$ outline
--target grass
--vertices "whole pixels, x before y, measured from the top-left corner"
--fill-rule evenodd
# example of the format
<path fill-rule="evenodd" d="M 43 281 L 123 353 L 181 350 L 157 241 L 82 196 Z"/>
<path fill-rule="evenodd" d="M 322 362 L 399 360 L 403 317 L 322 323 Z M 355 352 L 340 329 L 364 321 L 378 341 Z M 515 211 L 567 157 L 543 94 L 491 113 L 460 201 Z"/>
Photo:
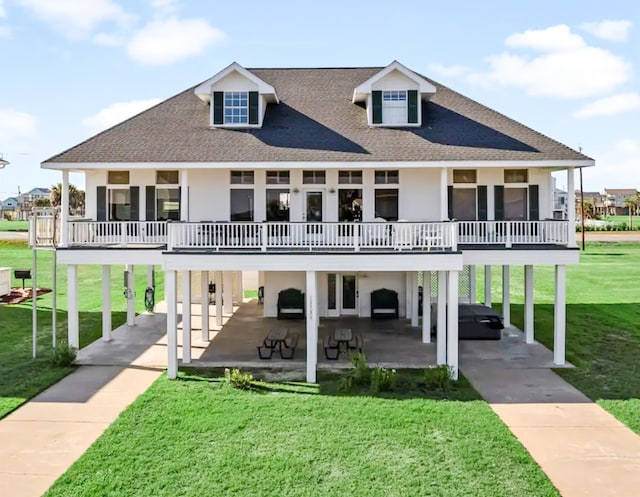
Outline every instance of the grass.
<path fill-rule="evenodd" d="M 640 294 L 637 287 L 640 276 L 640 243 L 588 243 L 586 252 L 581 253 L 581 265 L 567 267 L 567 360 L 576 365 L 577 369 L 560 369 L 556 372 L 634 430 L 640 434 L 640 326 Z M 536 340 L 553 349 L 553 307 L 554 295 L 552 267 L 536 267 L 534 271 L 535 289 L 535 320 Z M 511 270 L 512 322 L 519 327 L 523 328 L 523 272 Z M 501 301 L 500 284 L 500 267 L 493 267 L 492 301 Z M 482 271 L 478 271 L 478 289 L 480 294 L 483 288 Z"/>
<path fill-rule="evenodd" d="M 30 398 L 68 374 L 73 369 L 56 367 L 50 364 L 52 333 L 52 293 L 38 297 L 37 360 L 32 360 L 32 303 L 30 299 L 19 305 L 0 306 L 0 336 L 2 343 L 0 350 L 0 419 Z M 81 348 L 101 336 L 101 266 L 78 266 L 78 280 L 80 335 Z M 19 267 L 32 267 L 32 252 L 23 241 L 0 241 L 0 266 Z M 66 340 L 67 317 L 66 308 L 66 266 L 58 266 L 57 277 L 57 318 L 56 335 L 59 340 Z M 112 294 L 113 327 L 118 326 L 126 321 L 126 302 L 123 296 L 121 268 L 112 266 Z M 48 251 L 38 251 L 38 286 L 52 288 L 52 253 Z M 136 310 L 141 313 L 144 309 L 143 294 L 146 284 L 146 271 L 136 271 L 136 287 L 137 291 Z M 162 272 L 156 272 L 156 295 L 162 296 Z M 21 286 L 21 281 L 12 279 L 12 286 Z"/>
<path fill-rule="evenodd" d="M 28 231 L 28 221 L 12 221 L 4 219 L 0 219 L 0 231 Z"/>
<path fill-rule="evenodd" d="M 251 391 L 234 390 L 217 378 L 182 373 L 178 381 L 168 382 L 162 377 L 118 418 L 105 433 L 47 492 L 45 497 L 116 496 L 240 496 L 247 497 L 342 496 L 410 496 L 427 495 L 450 496 L 554 496 L 559 494 L 512 434 L 483 401 L 430 399 L 418 395 L 404 398 L 324 394 L 325 381 L 329 392 L 335 379 L 324 377 L 319 386 L 302 383 L 259 384 Z M 474 391 L 465 387 L 459 394 L 466 399 L 476 399 Z"/>

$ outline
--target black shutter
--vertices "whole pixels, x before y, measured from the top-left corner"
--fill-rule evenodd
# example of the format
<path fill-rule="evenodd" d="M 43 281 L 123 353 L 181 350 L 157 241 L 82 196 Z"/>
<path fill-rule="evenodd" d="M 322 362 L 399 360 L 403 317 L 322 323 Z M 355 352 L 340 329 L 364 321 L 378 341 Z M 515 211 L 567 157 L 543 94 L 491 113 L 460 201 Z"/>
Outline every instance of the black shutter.
<path fill-rule="evenodd" d="M 487 198 L 487 186 L 477 186 L 477 200 L 478 204 L 477 219 L 480 221 L 485 221 L 488 219 Z"/>
<path fill-rule="evenodd" d="M 97 221 L 107 221 L 107 211 L 106 186 L 98 186 L 96 195 L 97 201 L 97 209 L 96 211 Z"/>
<path fill-rule="evenodd" d="M 500 185 L 496 185 L 494 188 L 494 207 L 495 217 L 494 215 L 495 220 L 504 220 L 504 186 Z"/>
<path fill-rule="evenodd" d="M 152 186 L 146 186 L 145 199 L 145 219 L 148 221 L 156 221 L 156 211 L 155 186 L 151 185 Z"/>
<path fill-rule="evenodd" d="M 453 219 L 453 186 L 448 186 L 448 216 L 449 220 Z"/>
<path fill-rule="evenodd" d="M 139 198 L 139 190 L 140 190 L 139 186 L 130 186 L 130 209 L 131 213 L 130 218 L 131 221 L 139 221 L 139 217 L 140 213 L 139 210 L 140 205 Z"/>
<path fill-rule="evenodd" d="M 259 98 L 258 92 L 250 91 L 249 93 L 248 106 L 249 104 L 248 113 L 248 120 L 249 124 L 258 124 L 258 96 Z"/>
<path fill-rule="evenodd" d="M 408 108 L 407 106 L 408 114 L 408 123 L 418 123 L 418 90 L 408 90 L 407 100 Z"/>
<path fill-rule="evenodd" d="M 372 91 L 372 124 L 382 124 L 382 91 Z"/>
<path fill-rule="evenodd" d="M 537 221 L 540 217 L 539 206 L 539 185 L 529 185 L 529 220 L 533 221 Z"/>
<path fill-rule="evenodd" d="M 213 107 L 213 124 L 216 125 L 220 124 L 224 124 L 224 92 L 213 92 L 213 99 L 212 103 Z"/>
<path fill-rule="evenodd" d="M 182 204 L 181 187 L 178 187 L 178 200 L 179 198 L 178 207 L 179 207 L 178 212 L 178 219 L 180 220 L 182 219 L 181 212 L 183 208 Z M 184 206 L 185 210 L 187 207 L 188 206 Z M 188 213 L 188 209 L 186 212 Z"/>

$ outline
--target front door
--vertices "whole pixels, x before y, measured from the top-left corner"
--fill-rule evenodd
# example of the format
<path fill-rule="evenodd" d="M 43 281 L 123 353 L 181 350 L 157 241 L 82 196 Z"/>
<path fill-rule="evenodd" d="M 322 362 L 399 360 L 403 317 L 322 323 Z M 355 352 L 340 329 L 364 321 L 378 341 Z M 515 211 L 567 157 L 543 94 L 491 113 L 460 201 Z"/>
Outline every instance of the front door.
<path fill-rule="evenodd" d="M 307 223 L 317 222 L 319 223 L 323 221 L 323 191 L 313 191 L 307 190 L 305 193 L 305 219 Z"/>
<path fill-rule="evenodd" d="M 340 302 L 341 306 L 340 310 L 340 314 L 345 315 L 358 315 L 358 291 L 357 278 L 356 274 L 341 274 L 341 295 Z"/>

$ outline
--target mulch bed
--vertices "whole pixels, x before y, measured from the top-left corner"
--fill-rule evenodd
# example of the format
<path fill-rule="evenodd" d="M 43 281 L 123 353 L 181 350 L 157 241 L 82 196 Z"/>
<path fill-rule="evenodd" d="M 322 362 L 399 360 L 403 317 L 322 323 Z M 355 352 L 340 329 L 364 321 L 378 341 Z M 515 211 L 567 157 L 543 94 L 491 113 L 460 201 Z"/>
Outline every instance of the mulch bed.
<path fill-rule="evenodd" d="M 0 297 L 0 305 L 6 305 L 17 304 L 32 298 L 32 288 L 21 288 L 12 288 L 10 294 Z M 44 295 L 42 294 L 50 293 L 52 290 L 48 288 L 37 288 L 37 296 Z"/>

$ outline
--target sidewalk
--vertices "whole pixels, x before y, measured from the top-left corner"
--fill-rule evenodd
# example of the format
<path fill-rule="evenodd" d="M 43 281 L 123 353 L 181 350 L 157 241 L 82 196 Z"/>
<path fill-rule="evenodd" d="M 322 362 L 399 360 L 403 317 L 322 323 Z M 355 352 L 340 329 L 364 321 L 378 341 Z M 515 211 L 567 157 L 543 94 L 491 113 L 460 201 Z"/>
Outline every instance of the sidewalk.
<path fill-rule="evenodd" d="M 134 339 L 136 346 L 126 365 L 81 366 L 74 372 L 25 404 L 0 422 L 0 494 L 13 497 L 39 497 L 77 460 L 117 417 L 130 404 L 160 376 L 162 368 L 136 363 L 141 359 L 144 364 L 144 354 L 164 333 L 165 316 L 161 314 L 153 315 L 144 314 L 136 317 L 136 327 L 121 326 L 113 334 L 125 334 Z"/>
<path fill-rule="evenodd" d="M 487 353 L 492 343 L 461 343 L 461 370 L 496 413 L 534 458 L 563 497 L 637 497 L 640 493 L 640 437 L 548 368 L 534 366 L 524 358 L 515 362 L 513 358 Z M 533 350 L 543 346 L 535 344 Z"/>

